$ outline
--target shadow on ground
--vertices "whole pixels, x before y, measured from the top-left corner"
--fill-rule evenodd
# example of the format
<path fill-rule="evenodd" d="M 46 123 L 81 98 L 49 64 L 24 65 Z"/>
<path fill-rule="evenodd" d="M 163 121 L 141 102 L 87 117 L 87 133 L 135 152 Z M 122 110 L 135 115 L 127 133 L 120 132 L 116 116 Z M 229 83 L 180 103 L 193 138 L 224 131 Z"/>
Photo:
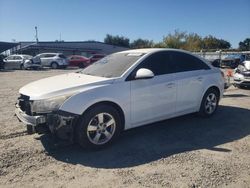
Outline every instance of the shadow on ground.
<path fill-rule="evenodd" d="M 232 152 L 228 149 L 219 147 L 218 149 L 216 146 L 237 140 L 247 136 L 250 132 L 250 110 L 235 107 L 221 106 L 213 117 L 204 119 L 200 118 L 193 114 L 160 122 L 146 126 L 126 131 L 122 135 L 114 144 L 100 151 L 86 151 L 75 145 L 71 145 L 60 147 L 56 146 L 50 136 L 44 135 L 40 138 L 45 148 L 49 155 L 60 161 L 73 164 L 80 164 L 86 166 L 102 168 L 117 168 L 130 167 L 147 163 L 176 154 L 201 149 L 208 149 L 217 152 Z"/>

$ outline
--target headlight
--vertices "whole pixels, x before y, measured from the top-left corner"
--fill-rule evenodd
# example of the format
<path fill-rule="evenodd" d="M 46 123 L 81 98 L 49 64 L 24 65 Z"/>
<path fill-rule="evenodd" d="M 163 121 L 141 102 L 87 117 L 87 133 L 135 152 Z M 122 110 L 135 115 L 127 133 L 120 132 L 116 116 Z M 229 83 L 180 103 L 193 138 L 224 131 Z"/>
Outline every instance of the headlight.
<path fill-rule="evenodd" d="M 37 100 L 32 102 L 31 106 L 31 110 L 32 112 L 41 113 L 49 112 L 58 110 L 65 100 L 72 96 L 73 94 L 69 95 L 67 95 L 56 97 L 51 98 L 43 100 Z"/>

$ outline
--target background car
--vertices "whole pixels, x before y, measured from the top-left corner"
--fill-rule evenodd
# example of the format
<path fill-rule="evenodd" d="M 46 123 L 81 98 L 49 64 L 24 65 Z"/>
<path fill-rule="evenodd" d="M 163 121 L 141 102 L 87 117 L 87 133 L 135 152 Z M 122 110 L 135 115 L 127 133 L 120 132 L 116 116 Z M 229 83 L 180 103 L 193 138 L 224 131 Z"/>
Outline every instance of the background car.
<path fill-rule="evenodd" d="M 84 56 L 77 55 L 73 55 L 69 57 L 68 56 L 69 66 L 76 66 L 80 68 L 83 68 L 89 65 L 90 63 L 90 59 Z"/>
<path fill-rule="evenodd" d="M 39 54 L 35 57 L 39 57 L 41 60 L 41 65 L 44 67 L 52 67 L 53 69 L 62 68 L 66 68 L 68 66 L 68 62 L 67 57 L 60 53 L 41 53 L 43 54 Z"/>
<path fill-rule="evenodd" d="M 36 69 L 40 67 L 41 67 L 41 62 L 39 58 L 33 58 L 32 56 L 28 55 L 20 54 L 16 54 L 18 55 L 11 55 L 4 59 L 4 67 L 7 69 Z"/>
<path fill-rule="evenodd" d="M 4 69 L 4 63 L 3 59 L 4 59 L 3 55 L 0 54 L 0 70 L 3 69 Z"/>
<path fill-rule="evenodd" d="M 96 62 L 97 61 L 101 59 L 107 55 L 104 54 L 95 54 L 89 57 L 90 61 L 90 63 Z"/>
<path fill-rule="evenodd" d="M 237 87 L 241 87 L 245 86 L 250 87 L 250 60 L 246 60 L 241 63 L 240 64 L 235 70 L 234 77 L 233 75 L 234 81 L 234 85 Z"/>
<path fill-rule="evenodd" d="M 229 55 L 222 59 L 221 58 L 220 66 L 222 67 L 226 67 L 235 68 L 242 62 L 246 59 L 246 55 L 242 54 L 236 54 L 232 55 Z"/>

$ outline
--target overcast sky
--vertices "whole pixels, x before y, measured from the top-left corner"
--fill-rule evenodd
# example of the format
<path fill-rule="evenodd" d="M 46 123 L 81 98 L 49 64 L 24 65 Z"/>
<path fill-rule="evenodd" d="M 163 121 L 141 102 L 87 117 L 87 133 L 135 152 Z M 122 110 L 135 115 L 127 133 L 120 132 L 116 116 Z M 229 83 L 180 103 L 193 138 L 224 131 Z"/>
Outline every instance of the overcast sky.
<path fill-rule="evenodd" d="M 107 33 L 115 35 L 121 35 L 129 38 L 132 40 L 139 38 L 149 39 L 158 42 L 162 40 L 163 36 L 177 29 L 181 31 L 194 32 L 202 36 L 210 35 L 227 40 L 235 47 L 238 47 L 238 42 L 250 36 L 250 0 L 151 0 L 70 0 L 0 0 L 0 41 L 35 41 L 35 31 L 34 27 L 38 26 L 38 36 L 40 41 L 52 41 L 61 39 L 67 41 L 78 41 L 93 40 L 102 41 Z"/>

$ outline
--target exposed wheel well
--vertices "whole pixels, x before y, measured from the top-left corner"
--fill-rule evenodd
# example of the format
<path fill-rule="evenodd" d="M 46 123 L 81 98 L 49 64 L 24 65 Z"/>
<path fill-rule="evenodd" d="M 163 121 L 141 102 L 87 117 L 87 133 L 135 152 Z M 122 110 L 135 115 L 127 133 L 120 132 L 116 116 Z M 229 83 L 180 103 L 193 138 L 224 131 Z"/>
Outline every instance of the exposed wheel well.
<path fill-rule="evenodd" d="M 109 105 L 115 108 L 118 112 L 121 118 L 122 124 L 122 130 L 124 130 L 125 122 L 125 116 L 123 111 L 119 105 L 113 102 L 109 101 L 101 101 L 103 102 L 99 102 L 94 104 L 87 108 L 87 110 L 85 110 L 85 112 L 81 115 L 85 115 L 83 114 L 85 113 L 89 110 L 99 105 Z"/>

